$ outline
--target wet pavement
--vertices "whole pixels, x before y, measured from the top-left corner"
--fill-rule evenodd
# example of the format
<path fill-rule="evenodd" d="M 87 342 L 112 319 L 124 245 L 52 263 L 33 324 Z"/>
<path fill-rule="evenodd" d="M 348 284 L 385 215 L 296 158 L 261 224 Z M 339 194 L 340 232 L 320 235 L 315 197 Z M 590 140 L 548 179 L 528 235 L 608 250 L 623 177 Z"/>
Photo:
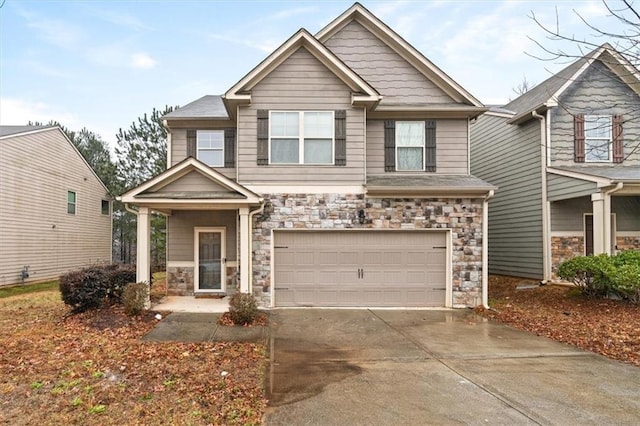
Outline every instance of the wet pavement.
<path fill-rule="evenodd" d="M 380 310 L 333 310 L 300 309 L 271 311 L 270 366 L 267 387 L 269 406 L 265 419 L 265 425 L 345 425 L 491 424 L 640 424 L 640 368 L 613 361 L 579 349 L 507 327 L 478 316 L 468 310 L 437 310 L 416 311 Z"/>

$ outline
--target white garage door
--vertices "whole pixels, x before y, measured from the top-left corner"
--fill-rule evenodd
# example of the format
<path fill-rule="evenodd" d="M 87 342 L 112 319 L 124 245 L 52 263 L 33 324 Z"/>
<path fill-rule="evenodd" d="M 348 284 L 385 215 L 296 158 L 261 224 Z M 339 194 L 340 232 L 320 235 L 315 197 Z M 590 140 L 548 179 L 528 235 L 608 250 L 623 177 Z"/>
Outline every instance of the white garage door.
<path fill-rule="evenodd" d="M 280 307 L 305 306 L 338 307 L 432 307 L 445 305 L 446 287 L 446 232 L 400 231 L 320 231 L 316 232 L 302 231 L 274 231 L 274 259 L 275 305 Z"/>

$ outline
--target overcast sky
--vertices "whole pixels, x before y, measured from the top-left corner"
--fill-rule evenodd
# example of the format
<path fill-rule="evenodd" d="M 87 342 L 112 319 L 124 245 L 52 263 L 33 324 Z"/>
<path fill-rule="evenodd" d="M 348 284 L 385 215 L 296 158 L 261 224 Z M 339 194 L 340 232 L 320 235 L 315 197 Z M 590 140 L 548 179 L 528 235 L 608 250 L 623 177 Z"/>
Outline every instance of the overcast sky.
<path fill-rule="evenodd" d="M 183 105 L 206 94 L 222 94 L 297 30 L 303 27 L 313 34 L 352 5 L 352 1 L 212 1 L 142 0 L 136 1 L 0 0 L 0 124 L 25 124 L 30 120 L 46 121 L 57 120 L 74 131 L 86 126 L 113 145 L 118 128 L 126 128 L 139 116 L 166 105 Z M 566 64 L 540 61 L 526 54 L 544 55 L 529 37 L 551 48 L 561 47 L 558 43 L 546 39 L 542 31 L 530 17 L 532 13 L 551 28 L 556 26 L 556 9 L 561 31 L 592 40 L 591 32 L 574 11 L 593 23 L 606 27 L 614 24 L 600 1 L 364 1 L 360 2 L 476 97 L 486 104 L 503 104 L 515 96 L 512 89 L 525 79 L 538 84 Z"/>

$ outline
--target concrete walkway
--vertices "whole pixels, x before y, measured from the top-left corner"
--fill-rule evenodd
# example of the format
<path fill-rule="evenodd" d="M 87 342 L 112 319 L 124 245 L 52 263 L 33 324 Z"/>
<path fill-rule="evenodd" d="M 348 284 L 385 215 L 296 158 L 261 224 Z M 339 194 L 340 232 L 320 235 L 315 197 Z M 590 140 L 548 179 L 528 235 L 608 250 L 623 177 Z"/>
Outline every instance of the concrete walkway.
<path fill-rule="evenodd" d="M 394 425 L 465 424 L 640 425 L 640 368 L 609 360 L 600 356 L 507 327 L 477 316 L 470 311 L 310 310 L 276 310 L 271 312 L 271 364 L 268 389 L 270 407 L 265 419 L 265 425 Z"/>
<path fill-rule="evenodd" d="M 223 313 L 228 311 L 229 307 L 228 298 L 219 299 L 215 298 L 196 298 L 192 296 L 166 296 L 158 303 L 152 305 L 152 310 L 157 311 L 184 312 L 201 313 Z"/>

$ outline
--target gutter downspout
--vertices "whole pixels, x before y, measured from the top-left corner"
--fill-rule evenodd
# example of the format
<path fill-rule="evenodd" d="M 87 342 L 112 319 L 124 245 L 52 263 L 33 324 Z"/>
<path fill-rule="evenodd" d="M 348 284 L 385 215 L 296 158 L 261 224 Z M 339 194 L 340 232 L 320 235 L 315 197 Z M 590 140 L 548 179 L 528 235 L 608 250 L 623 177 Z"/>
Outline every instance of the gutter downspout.
<path fill-rule="evenodd" d="M 264 211 L 265 205 L 264 199 L 260 199 L 260 203 L 261 203 L 260 207 L 255 210 L 249 212 L 249 252 L 250 258 L 248 272 L 249 270 L 249 294 L 253 294 L 253 259 L 252 253 L 253 253 L 252 245 L 253 241 L 253 216 Z"/>
<path fill-rule="evenodd" d="M 482 244 L 482 253 L 483 251 L 482 260 L 482 304 L 485 309 L 490 309 L 488 305 L 488 234 L 488 200 L 494 196 L 494 190 L 490 190 L 484 198 L 483 201 L 483 205 Z"/>
<path fill-rule="evenodd" d="M 547 282 L 551 281 L 550 241 L 550 231 L 549 227 L 550 221 L 550 211 L 547 193 L 547 177 L 546 173 L 547 157 L 547 121 L 545 116 L 540 114 L 535 109 L 532 113 L 532 117 L 540 120 L 541 137 L 542 141 L 540 148 L 541 158 L 541 202 L 542 214 L 543 266 L 543 282 Z"/>
<path fill-rule="evenodd" d="M 605 252 L 612 256 L 611 249 L 612 244 L 611 237 L 612 239 L 611 228 L 611 194 L 620 191 L 624 186 L 623 182 L 618 182 L 614 188 L 608 190 L 603 192 L 604 198 L 605 208 L 604 225 L 605 227 L 604 232 L 606 237 L 604 242 L 605 244 Z"/>

